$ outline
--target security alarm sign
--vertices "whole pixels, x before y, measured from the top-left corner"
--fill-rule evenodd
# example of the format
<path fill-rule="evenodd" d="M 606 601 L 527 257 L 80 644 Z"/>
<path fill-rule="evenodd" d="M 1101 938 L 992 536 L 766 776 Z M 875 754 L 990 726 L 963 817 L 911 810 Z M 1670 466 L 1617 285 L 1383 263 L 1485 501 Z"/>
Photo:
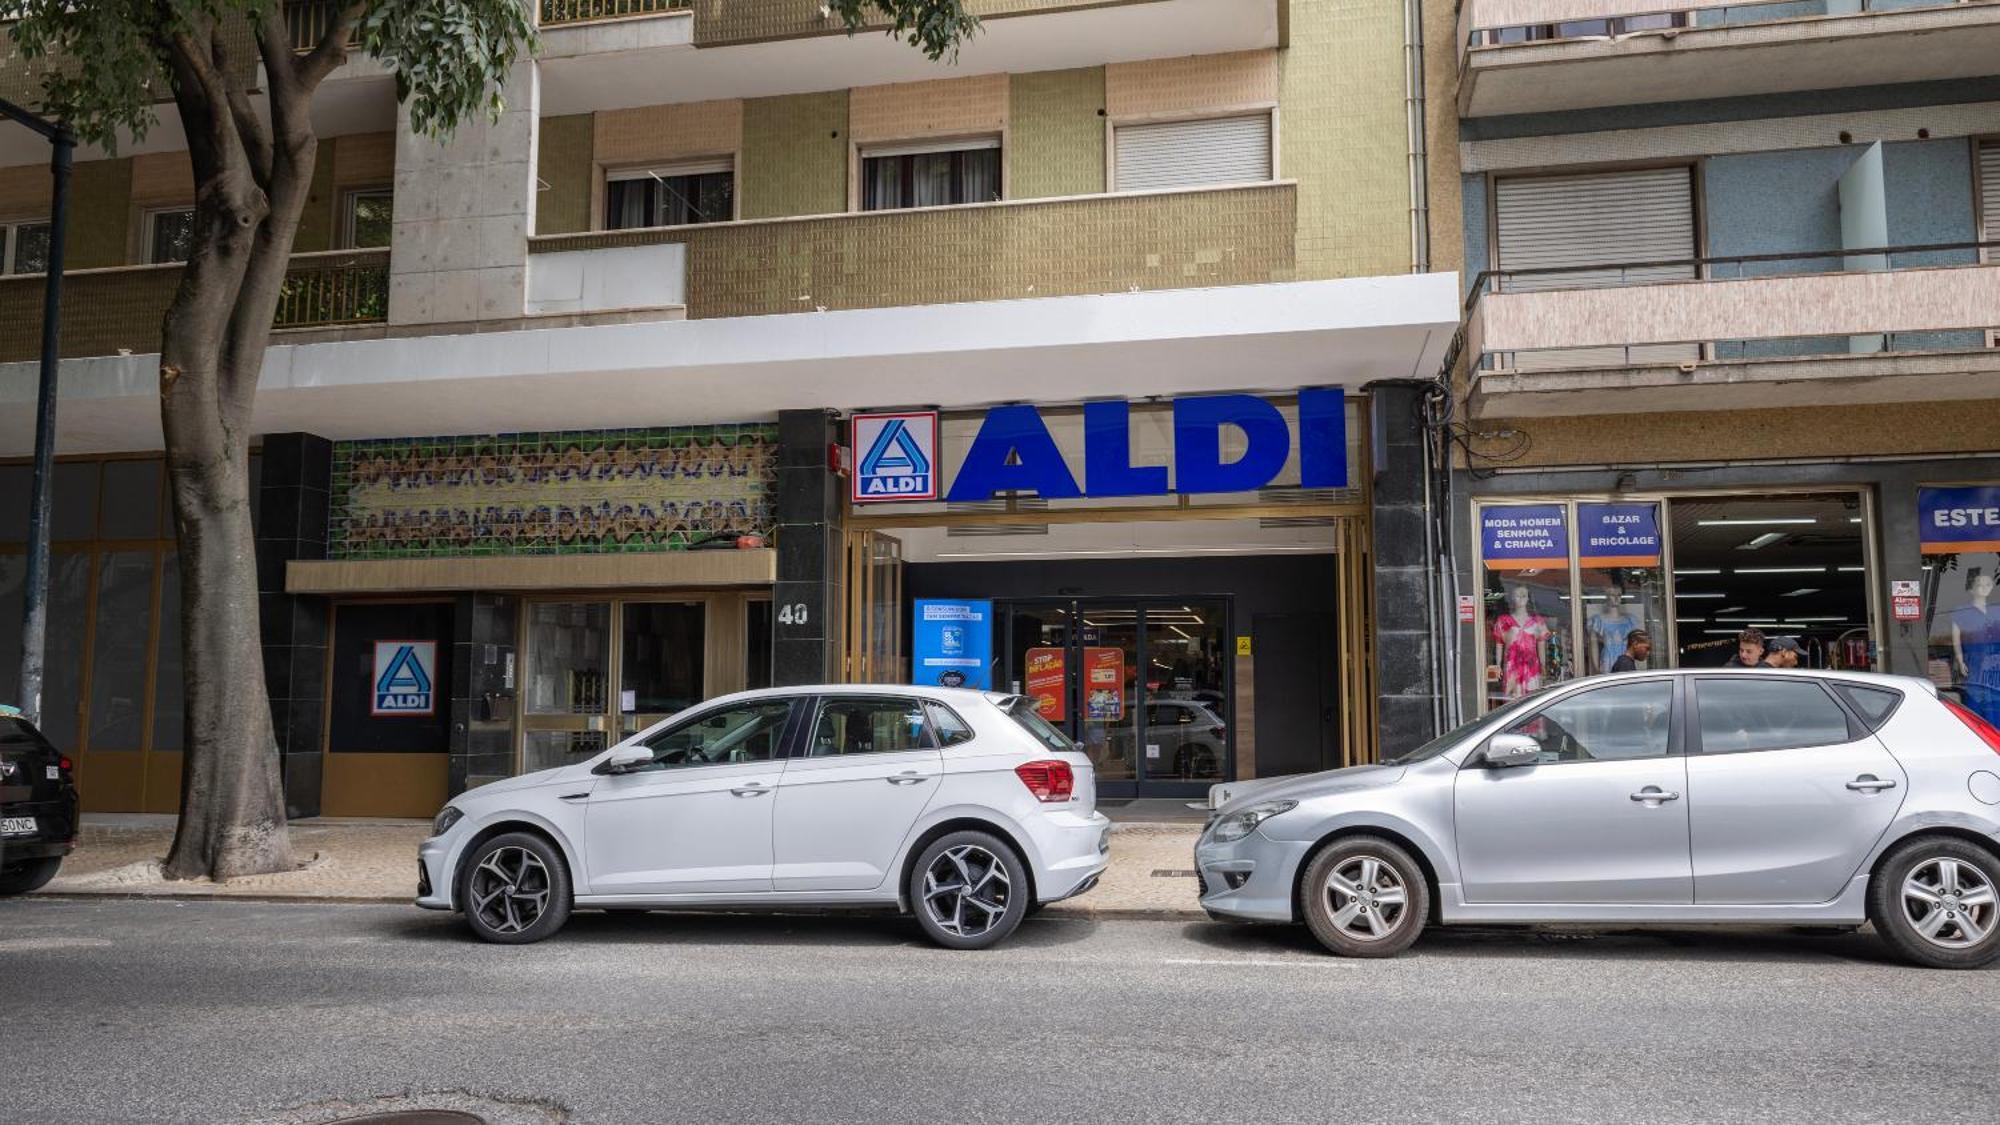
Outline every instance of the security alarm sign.
<path fill-rule="evenodd" d="M 1921 605 L 1920 586 L 1918 581 L 1896 580 L 1891 582 L 1891 605 L 1893 619 L 1899 622 L 1914 622 L 1922 619 Z"/>

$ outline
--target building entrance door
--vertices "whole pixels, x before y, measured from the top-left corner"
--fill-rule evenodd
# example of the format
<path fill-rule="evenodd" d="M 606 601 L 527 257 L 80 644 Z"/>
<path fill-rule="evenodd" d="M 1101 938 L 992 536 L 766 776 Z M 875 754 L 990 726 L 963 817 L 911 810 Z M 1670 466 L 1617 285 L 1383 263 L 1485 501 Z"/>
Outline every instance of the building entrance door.
<path fill-rule="evenodd" d="M 322 775 L 321 812 L 328 816 L 431 817 L 447 798 L 454 609 L 449 602 L 343 603 L 334 609 L 327 753 Z"/>
<path fill-rule="evenodd" d="M 1010 689 L 1034 698 L 1042 715 L 1081 743 L 1096 767 L 1099 795 L 1116 798 L 1194 796 L 1231 775 L 1233 698 L 1231 664 L 1223 647 L 1230 631 L 1228 599 L 1017 600 L 998 604 L 997 615 L 1004 624 L 1003 658 Z"/>
<path fill-rule="evenodd" d="M 573 764 L 709 696 L 707 636 L 709 602 L 702 599 L 632 599 L 609 601 L 532 601 L 525 606 L 525 676 L 521 695 L 522 772 Z"/>

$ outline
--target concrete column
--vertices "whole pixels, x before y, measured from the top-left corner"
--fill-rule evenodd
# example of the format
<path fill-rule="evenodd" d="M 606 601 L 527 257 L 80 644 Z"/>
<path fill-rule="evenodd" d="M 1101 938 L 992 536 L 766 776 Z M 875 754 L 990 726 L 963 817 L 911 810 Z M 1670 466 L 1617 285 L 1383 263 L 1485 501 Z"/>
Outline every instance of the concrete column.
<path fill-rule="evenodd" d="M 1434 564 L 1425 547 L 1426 501 L 1423 475 L 1427 452 L 1418 409 L 1424 390 L 1423 384 L 1398 382 L 1369 386 L 1372 434 L 1373 574 L 1380 754 L 1388 756 L 1416 746 L 1435 735 L 1435 710 L 1440 690 L 1437 655 L 1440 638 L 1434 635 L 1428 582 Z"/>
<path fill-rule="evenodd" d="M 392 236 L 388 318 L 391 325 L 449 325 L 521 317 L 525 308 L 528 233 L 532 231 L 536 191 L 536 152 L 539 103 L 538 71 L 532 58 L 515 65 L 505 86 L 506 106 L 497 120 L 481 114 L 461 124 L 449 138 L 441 141 L 413 132 L 407 107 L 398 108 L 395 185 L 395 219 Z"/>
<path fill-rule="evenodd" d="M 325 598 L 287 595 L 284 589 L 285 564 L 292 559 L 324 559 L 327 554 L 332 442 L 304 432 L 264 435 L 257 495 L 258 519 L 256 546 L 260 618 L 267 692 L 282 763 L 288 817 L 313 816 L 319 814 L 330 624 L 328 603 Z"/>
<path fill-rule="evenodd" d="M 780 686 L 836 681 L 841 678 L 840 621 L 847 603 L 843 573 L 845 500 L 842 481 L 828 467 L 828 445 L 838 440 L 838 420 L 821 408 L 780 411 L 775 544 L 778 554 L 773 617 L 773 679 Z"/>

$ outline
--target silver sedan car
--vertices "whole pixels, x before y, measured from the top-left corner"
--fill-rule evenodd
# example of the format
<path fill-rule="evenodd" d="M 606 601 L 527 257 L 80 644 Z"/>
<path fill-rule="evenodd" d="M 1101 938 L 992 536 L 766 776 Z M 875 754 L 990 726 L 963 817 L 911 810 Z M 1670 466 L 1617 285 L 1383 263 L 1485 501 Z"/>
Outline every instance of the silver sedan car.
<path fill-rule="evenodd" d="M 2000 731 L 1923 680 L 1866 674 L 1719 669 L 1620 674 L 1576 681 L 1519 700 L 1388 762 L 1323 773 L 1225 784 L 1211 790 L 1212 816 L 1195 849 L 1202 906 L 1216 918 L 1306 924 L 1329 950 L 1352 957 L 1390 956 L 1408 947 L 1427 924 L 1765 924 L 1852 928 L 1867 922 L 1906 960 L 1936 968 L 1973 968 L 2000 960 Z"/>

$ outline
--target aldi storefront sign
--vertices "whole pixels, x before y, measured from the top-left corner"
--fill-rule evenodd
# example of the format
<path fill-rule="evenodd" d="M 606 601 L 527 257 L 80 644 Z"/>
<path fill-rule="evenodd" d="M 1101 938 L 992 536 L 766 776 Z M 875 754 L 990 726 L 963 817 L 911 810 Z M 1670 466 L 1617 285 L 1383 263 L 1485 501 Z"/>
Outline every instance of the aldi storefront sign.
<path fill-rule="evenodd" d="M 954 502 L 981 502 L 1009 493 L 1052 500 L 1255 492 L 1283 479 L 1305 489 L 1345 488 L 1349 483 L 1347 406 L 1342 389 L 1300 390 L 1294 407 L 1247 394 L 1184 396 L 1167 403 L 1169 433 L 1152 441 L 1163 417 L 1160 408 L 1148 406 L 1140 440 L 1135 440 L 1135 404 L 1125 401 L 1090 402 L 1081 407 L 1081 433 L 1054 430 L 1043 409 L 1026 403 L 987 409 L 967 445 L 938 456 L 936 414 L 860 414 L 853 416 L 854 500 L 864 502 L 944 499 Z M 920 463 L 937 468 L 928 478 L 911 467 Z M 1073 409 L 1062 420 L 1073 427 Z"/>
<path fill-rule="evenodd" d="M 432 641 L 377 641 L 374 645 L 371 715 L 378 717 L 401 716 L 432 716 L 435 712 L 436 643 Z"/>

